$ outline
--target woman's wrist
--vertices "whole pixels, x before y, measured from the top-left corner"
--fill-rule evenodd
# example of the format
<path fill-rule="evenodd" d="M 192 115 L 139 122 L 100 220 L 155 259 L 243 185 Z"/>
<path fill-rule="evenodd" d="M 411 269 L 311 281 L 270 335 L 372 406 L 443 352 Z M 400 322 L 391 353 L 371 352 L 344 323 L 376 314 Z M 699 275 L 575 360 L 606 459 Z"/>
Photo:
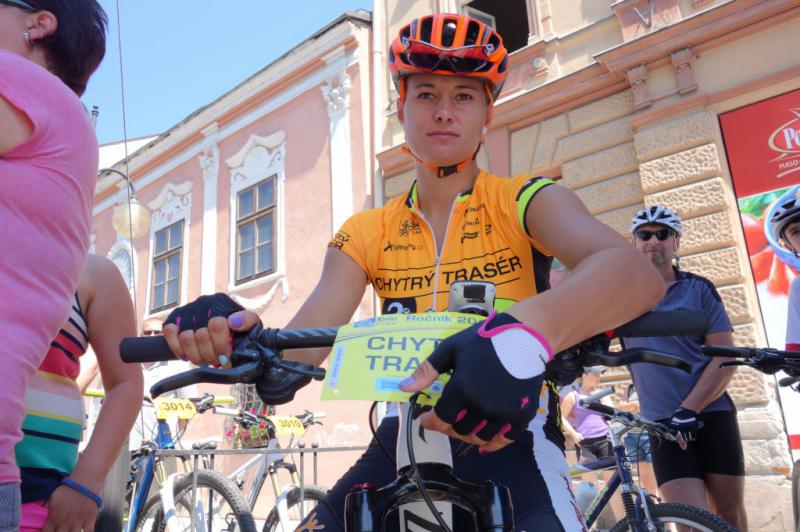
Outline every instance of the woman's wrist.
<path fill-rule="evenodd" d="M 98 509 L 102 508 L 102 498 L 99 494 L 80 483 L 68 477 L 62 478 L 61 484 L 77 492 L 91 500 L 96 504 Z"/>

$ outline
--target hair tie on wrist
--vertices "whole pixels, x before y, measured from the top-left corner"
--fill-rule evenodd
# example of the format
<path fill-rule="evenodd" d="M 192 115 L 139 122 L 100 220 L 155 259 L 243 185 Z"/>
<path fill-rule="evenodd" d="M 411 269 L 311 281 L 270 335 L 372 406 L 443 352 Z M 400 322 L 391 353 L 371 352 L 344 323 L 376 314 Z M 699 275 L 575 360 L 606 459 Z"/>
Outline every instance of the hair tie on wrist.
<path fill-rule="evenodd" d="M 80 493 L 93 501 L 97 505 L 98 509 L 102 509 L 102 498 L 91 490 L 69 478 L 65 476 L 60 483 Z"/>

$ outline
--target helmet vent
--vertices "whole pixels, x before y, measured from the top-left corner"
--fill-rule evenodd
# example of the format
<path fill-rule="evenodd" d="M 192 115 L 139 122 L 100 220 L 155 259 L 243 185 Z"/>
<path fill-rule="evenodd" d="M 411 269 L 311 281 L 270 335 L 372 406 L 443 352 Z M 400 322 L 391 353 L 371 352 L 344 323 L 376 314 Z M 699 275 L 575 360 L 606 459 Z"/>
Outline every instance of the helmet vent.
<path fill-rule="evenodd" d="M 432 25 L 433 21 L 432 17 L 426 17 L 420 20 L 420 41 L 423 42 L 430 43 L 432 34 Z"/>
<path fill-rule="evenodd" d="M 457 20 L 451 19 L 445 19 L 443 23 L 442 32 L 442 46 L 446 48 L 452 47 L 454 42 L 457 28 Z"/>
<path fill-rule="evenodd" d="M 471 19 L 468 25 L 465 38 L 465 46 L 475 45 L 479 44 L 478 41 L 480 34 L 480 27 L 478 23 Z"/>

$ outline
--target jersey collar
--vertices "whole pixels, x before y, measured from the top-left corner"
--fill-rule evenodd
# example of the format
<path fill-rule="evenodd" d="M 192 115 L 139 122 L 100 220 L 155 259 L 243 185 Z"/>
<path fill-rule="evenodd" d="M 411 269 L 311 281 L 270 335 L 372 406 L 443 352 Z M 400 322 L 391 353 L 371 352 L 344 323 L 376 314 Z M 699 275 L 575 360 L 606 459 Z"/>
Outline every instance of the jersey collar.
<path fill-rule="evenodd" d="M 417 181 L 415 180 L 412 184 L 407 194 L 405 201 L 406 207 L 412 212 L 419 213 L 418 202 Z M 456 197 L 456 202 L 460 202 L 467 201 L 471 195 L 474 189 L 474 186 L 462 192 Z M 482 169 L 476 179 L 476 183 L 481 178 L 484 173 Z"/>

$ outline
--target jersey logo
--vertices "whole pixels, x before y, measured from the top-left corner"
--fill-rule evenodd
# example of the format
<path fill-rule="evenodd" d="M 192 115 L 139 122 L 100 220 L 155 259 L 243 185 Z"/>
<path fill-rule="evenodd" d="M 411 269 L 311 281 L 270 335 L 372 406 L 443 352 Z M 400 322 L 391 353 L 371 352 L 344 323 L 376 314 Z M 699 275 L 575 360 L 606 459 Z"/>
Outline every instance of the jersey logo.
<path fill-rule="evenodd" d="M 422 231 L 419 222 L 415 220 L 403 220 L 400 225 L 398 236 L 406 236 L 410 233 L 416 234 L 420 234 Z"/>
<path fill-rule="evenodd" d="M 417 313 L 417 308 L 416 299 L 412 297 L 405 298 L 390 298 L 384 299 L 382 310 L 383 314 L 402 314 Z"/>
<path fill-rule="evenodd" d="M 351 236 L 347 233 L 343 231 L 338 231 L 334 236 L 329 242 L 328 246 L 333 248 L 340 249 L 350 240 Z"/>

